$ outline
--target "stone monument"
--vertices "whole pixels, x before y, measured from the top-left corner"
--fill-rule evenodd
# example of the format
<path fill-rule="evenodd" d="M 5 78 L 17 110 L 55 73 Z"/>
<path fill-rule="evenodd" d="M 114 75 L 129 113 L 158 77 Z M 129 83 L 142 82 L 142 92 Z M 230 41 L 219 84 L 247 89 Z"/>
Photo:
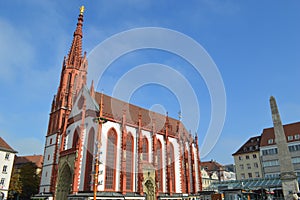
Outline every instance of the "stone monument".
<path fill-rule="evenodd" d="M 293 198 L 293 194 L 298 192 L 299 190 L 296 173 L 295 173 L 287 143 L 286 138 L 283 127 L 280 117 L 275 98 L 272 95 L 270 98 L 270 103 L 274 128 L 275 140 L 277 145 L 278 151 L 278 155 L 280 166 L 280 179 L 281 179 L 284 198 L 286 200 L 292 200 Z"/>

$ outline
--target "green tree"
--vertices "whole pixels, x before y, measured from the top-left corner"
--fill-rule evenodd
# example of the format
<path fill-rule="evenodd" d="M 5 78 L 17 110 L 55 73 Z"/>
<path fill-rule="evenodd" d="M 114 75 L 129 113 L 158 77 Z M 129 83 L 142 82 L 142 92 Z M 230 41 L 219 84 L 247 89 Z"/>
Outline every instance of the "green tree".
<path fill-rule="evenodd" d="M 20 179 L 20 175 L 17 169 L 14 168 L 13 171 L 12 176 L 10 181 L 9 190 L 9 199 L 15 199 L 15 197 L 20 195 L 22 192 L 22 184 Z"/>
<path fill-rule="evenodd" d="M 40 178 L 38 174 L 36 174 L 36 165 L 33 163 L 25 163 L 20 169 L 20 178 L 22 185 L 22 192 L 20 196 L 20 199 L 30 199 L 31 196 L 38 193 L 39 185 Z"/>

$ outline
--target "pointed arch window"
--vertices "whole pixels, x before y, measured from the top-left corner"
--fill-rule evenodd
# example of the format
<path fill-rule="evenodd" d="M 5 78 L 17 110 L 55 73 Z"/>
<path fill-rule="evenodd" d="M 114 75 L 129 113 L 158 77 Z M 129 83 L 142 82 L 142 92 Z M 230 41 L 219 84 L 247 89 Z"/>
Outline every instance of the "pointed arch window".
<path fill-rule="evenodd" d="M 115 185 L 116 171 L 115 172 L 116 164 L 117 146 L 117 135 L 114 129 L 110 129 L 107 136 L 107 141 L 106 160 L 105 181 L 105 189 L 107 190 L 111 190 L 111 191 L 115 189 Z"/>
<path fill-rule="evenodd" d="M 84 190 L 87 191 L 89 191 L 91 189 L 90 184 L 91 186 L 91 177 L 92 169 L 93 159 L 94 149 L 95 133 L 94 128 L 91 128 L 88 135 L 88 138 L 86 150 L 86 158 L 85 175 Z"/>
<path fill-rule="evenodd" d="M 78 78 L 78 75 L 76 74 L 75 76 L 73 89 L 73 93 L 72 100 L 74 104 L 75 99 L 76 95 L 75 97 L 76 93 L 77 87 Z"/>
<path fill-rule="evenodd" d="M 72 73 L 69 73 L 68 76 L 66 89 L 65 98 L 65 105 L 63 106 L 67 107 L 69 103 L 68 100 L 69 102 L 69 97 L 68 99 L 69 95 L 67 94 L 69 94 L 71 82 L 72 77 Z"/>
<path fill-rule="evenodd" d="M 67 80 L 66 93 L 68 93 L 70 88 L 71 83 L 72 73 L 69 73 L 68 76 Z"/>
<path fill-rule="evenodd" d="M 132 191 L 133 189 L 133 138 L 130 134 L 127 136 L 126 143 L 126 190 L 128 191 Z"/>
<path fill-rule="evenodd" d="M 169 162 L 168 164 L 170 168 L 170 176 L 172 183 L 172 185 L 171 192 L 175 192 L 175 174 L 176 176 L 175 171 L 175 162 L 174 147 L 172 143 L 170 143 L 169 146 L 169 156 L 168 160 Z"/>
<path fill-rule="evenodd" d="M 143 161 L 149 161 L 148 158 L 149 160 L 148 151 L 148 141 L 146 137 L 143 137 L 142 142 L 142 155 Z"/>
<path fill-rule="evenodd" d="M 183 187 L 182 192 L 185 193 L 188 191 L 187 188 L 187 180 L 186 171 L 186 167 L 185 152 L 185 147 L 183 142 L 181 140 L 181 149 L 182 159 L 181 163 L 182 161 L 181 165 L 183 170 Z"/>
<path fill-rule="evenodd" d="M 77 144 L 79 139 L 79 132 L 77 127 L 76 129 L 73 136 L 72 148 L 76 149 Z"/>
<path fill-rule="evenodd" d="M 159 139 L 157 142 L 156 148 L 157 160 L 157 178 L 158 184 L 157 182 L 158 191 L 161 192 L 163 191 L 163 178 L 162 180 L 163 171 L 162 154 L 162 145 Z"/>

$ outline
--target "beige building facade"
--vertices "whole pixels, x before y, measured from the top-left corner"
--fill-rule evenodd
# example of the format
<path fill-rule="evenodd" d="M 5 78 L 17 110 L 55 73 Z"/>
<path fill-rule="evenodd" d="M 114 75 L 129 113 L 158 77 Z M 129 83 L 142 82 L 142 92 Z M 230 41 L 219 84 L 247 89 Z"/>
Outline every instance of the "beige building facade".
<path fill-rule="evenodd" d="M 259 136 L 254 136 L 256 137 L 252 137 L 243 145 L 233 154 L 236 170 L 236 179 L 239 180 L 255 178 L 259 178 L 263 177 L 262 167 L 261 163 L 259 145 L 260 147 L 260 141 L 261 137 Z"/>

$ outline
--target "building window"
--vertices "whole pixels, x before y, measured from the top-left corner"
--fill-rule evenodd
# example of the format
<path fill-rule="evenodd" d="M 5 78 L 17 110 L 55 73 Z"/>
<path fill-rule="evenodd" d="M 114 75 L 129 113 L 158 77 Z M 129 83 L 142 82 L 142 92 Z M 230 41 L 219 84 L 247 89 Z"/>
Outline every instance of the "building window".
<path fill-rule="evenodd" d="M 47 160 L 51 159 L 50 158 L 50 155 L 48 155 Z"/>
<path fill-rule="evenodd" d="M 260 176 L 259 172 L 255 172 L 255 177 L 257 178 L 261 177 Z"/>
<path fill-rule="evenodd" d="M 256 159 L 257 157 L 257 155 L 255 154 L 253 154 L 253 158 Z"/>
<path fill-rule="evenodd" d="M 298 145 L 294 145 L 288 146 L 290 152 L 299 151 L 300 149 L 300 144 L 296 144 Z"/>
<path fill-rule="evenodd" d="M 273 155 L 278 153 L 278 152 L 277 148 L 271 148 L 273 149 L 262 150 L 262 154 L 265 155 Z"/>
<path fill-rule="evenodd" d="M 279 161 L 277 160 L 270 160 L 272 161 L 267 161 L 263 162 L 263 166 L 266 167 L 278 166 L 279 165 Z"/>
<path fill-rule="evenodd" d="M 5 158 L 5 160 L 9 160 L 10 153 L 6 153 Z"/>
<path fill-rule="evenodd" d="M 77 128 L 74 133 L 73 138 L 72 144 L 72 148 L 76 149 L 77 145 L 79 141 L 79 132 L 81 132 L 77 129 L 79 128 Z"/>
<path fill-rule="evenodd" d="M 92 182 L 92 178 L 91 176 L 93 169 L 92 165 L 93 161 L 94 150 L 95 144 L 95 132 L 94 128 L 91 128 L 88 134 L 87 142 L 86 153 L 85 173 L 84 186 L 84 190 L 87 191 L 90 189 L 90 183 Z"/>
<path fill-rule="evenodd" d="M 293 136 L 288 136 L 288 141 L 289 141 L 293 140 Z"/>
<path fill-rule="evenodd" d="M 249 155 L 246 155 L 246 159 L 248 160 L 249 159 Z"/>
<path fill-rule="evenodd" d="M 300 157 L 294 157 L 293 159 L 292 157 L 292 162 L 293 164 L 297 164 L 300 163 Z"/>
<path fill-rule="evenodd" d="M 278 173 L 273 173 L 269 174 L 266 174 L 265 177 L 268 178 L 276 178 L 280 177 L 280 174 Z"/>
<path fill-rule="evenodd" d="M 170 143 L 169 147 L 169 151 L 170 153 L 168 159 L 168 164 L 170 168 L 170 172 L 172 181 L 172 185 L 171 192 L 175 192 L 175 161 L 174 148 L 172 143 Z"/>
<path fill-rule="evenodd" d="M 298 139 L 300 139 L 300 134 L 297 134 L 294 136 L 295 140 Z"/>
<path fill-rule="evenodd" d="M 250 163 L 247 163 L 247 169 L 251 169 L 251 167 Z"/>
<path fill-rule="evenodd" d="M 132 191 L 133 189 L 133 147 L 133 137 L 130 135 L 128 135 L 126 141 L 126 190 L 128 191 Z"/>
<path fill-rule="evenodd" d="M 268 144 L 273 144 L 274 140 L 273 139 L 269 139 L 268 142 Z"/>
<path fill-rule="evenodd" d="M 3 168 L 2 173 L 7 173 L 7 165 L 4 165 Z"/>
<path fill-rule="evenodd" d="M 50 142 L 49 142 L 51 146 L 52 142 L 52 138 L 50 138 Z"/>
<path fill-rule="evenodd" d="M 158 184 L 157 182 L 158 191 L 162 191 L 163 189 L 163 183 L 162 176 L 163 172 L 162 168 L 163 170 L 162 159 L 162 145 L 160 141 L 158 139 L 157 144 L 156 150 L 157 156 L 157 168 L 158 166 L 157 170 Z"/>
<path fill-rule="evenodd" d="M 242 156 L 239 156 L 239 160 L 242 160 Z"/>
<path fill-rule="evenodd" d="M 241 164 L 239 165 L 241 170 L 244 170 L 244 166 L 245 165 Z"/>
<path fill-rule="evenodd" d="M 258 168 L 258 163 L 254 163 L 254 168 Z"/>
<path fill-rule="evenodd" d="M 3 186 L 4 186 L 5 180 L 5 178 L 1 178 L 0 185 Z"/>
<path fill-rule="evenodd" d="M 105 189 L 108 190 L 114 190 L 115 188 L 115 178 L 116 174 L 115 173 L 116 158 L 117 148 L 116 150 L 117 144 L 117 136 L 116 132 L 112 129 L 108 132 L 107 141 L 106 162 L 105 181 Z"/>
<path fill-rule="evenodd" d="M 241 175 L 241 179 L 245 179 L 245 174 L 243 172 Z"/>
<path fill-rule="evenodd" d="M 248 177 L 251 178 L 252 178 L 252 173 L 248 173 Z"/>
<path fill-rule="evenodd" d="M 148 161 L 148 141 L 146 137 L 145 136 L 142 140 L 142 156 L 144 161 Z"/>

